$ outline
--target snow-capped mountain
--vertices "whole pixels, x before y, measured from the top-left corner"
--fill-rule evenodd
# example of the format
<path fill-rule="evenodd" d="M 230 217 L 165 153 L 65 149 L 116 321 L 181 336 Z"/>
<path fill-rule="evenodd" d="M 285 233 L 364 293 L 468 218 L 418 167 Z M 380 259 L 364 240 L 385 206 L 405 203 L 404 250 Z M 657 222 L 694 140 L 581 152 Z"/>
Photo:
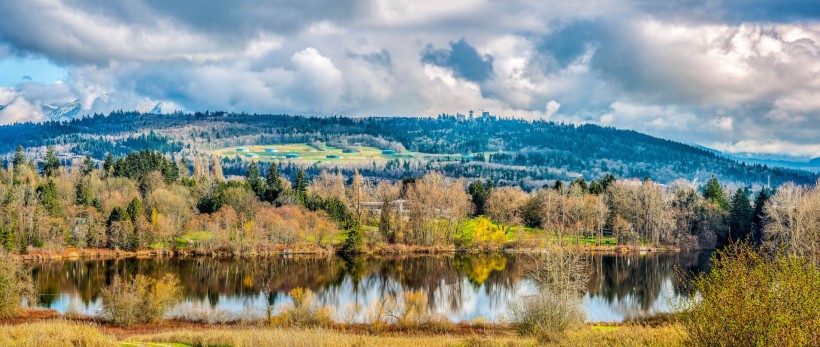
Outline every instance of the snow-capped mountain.
<path fill-rule="evenodd" d="M 49 104 L 43 104 L 41 108 L 43 113 L 47 119 L 57 121 L 69 120 L 74 118 L 80 113 L 81 109 L 81 105 L 78 99 L 71 102 L 60 106 Z"/>
<path fill-rule="evenodd" d="M 165 106 L 165 102 L 145 101 L 138 106 L 136 110 L 141 113 L 159 114 L 163 114 L 163 109 Z"/>

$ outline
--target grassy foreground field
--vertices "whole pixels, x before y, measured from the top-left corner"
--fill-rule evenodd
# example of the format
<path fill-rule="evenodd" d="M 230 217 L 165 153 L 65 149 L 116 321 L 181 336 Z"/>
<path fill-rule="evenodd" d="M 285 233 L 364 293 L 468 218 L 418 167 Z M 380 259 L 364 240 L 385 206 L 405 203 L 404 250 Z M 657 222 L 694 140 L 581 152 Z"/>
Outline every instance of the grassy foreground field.
<path fill-rule="evenodd" d="M 531 338 L 521 338 L 512 329 L 494 326 L 467 328 L 462 327 L 439 333 L 396 331 L 373 332 L 365 327 L 328 329 L 324 328 L 275 328 L 251 326 L 220 326 L 188 328 L 141 327 L 132 331 L 113 328 L 109 326 L 75 322 L 57 319 L 13 325 L 0 325 L 0 346 L 35 346 L 40 347 L 63 346 L 149 346 L 154 347 L 169 346 L 351 346 L 535 346 L 539 343 Z M 546 345 L 557 346 L 678 346 L 683 344 L 685 334 L 681 328 L 673 323 L 654 326 L 631 324 L 608 326 L 580 326 L 571 330 L 564 337 Z"/>

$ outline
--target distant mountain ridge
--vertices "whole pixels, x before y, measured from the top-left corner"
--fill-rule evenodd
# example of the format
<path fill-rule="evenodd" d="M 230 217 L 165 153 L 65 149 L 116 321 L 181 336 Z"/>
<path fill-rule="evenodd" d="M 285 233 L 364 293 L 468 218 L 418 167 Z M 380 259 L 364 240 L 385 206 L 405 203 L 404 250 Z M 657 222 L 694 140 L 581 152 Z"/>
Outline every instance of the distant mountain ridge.
<path fill-rule="evenodd" d="M 80 114 L 82 109 L 81 104 L 79 100 L 75 100 L 66 104 L 62 105 L 42 104 L 41 109 L 46 118 L 53 121 L 64 121 L 73 119 Z"/>
<path fill-rule="evenodd" d="M 406 157 L 375 165 L 357 167 L 372 176 L 396 179 L 418 175 L 426 171 L 439 171 L 454 177 L 482 178 L 537 188 L 551 180 L 596 179 L 608 172 L 622 178 L 649 178 L 665 184 L 679 179 L 701 182 L 713 174 L 725 182 L 734 182 L 746 185 L 792 181 L 802 184 L 814 184 L 818 175 L 807 171 L 776 167 L 732 158 L 710 149 L 658 138 L 630 130 L 623 130 L 590 124 L 578 125 L 504 118 L 442 115 L 438 117 L 311 117 L 284 115 L 210 112 L 161 114 L 133 112 L 115 112 L 108 115 L 97 115 L 61 122 L 55 121 L 38 124 L 28 123 L 0 126 L 0 153 L 11 153 L 17 145 L 42 148 L 51 144 L 58 144 L 80 155 L 91 155 L 100 160 L 107 151 L 121 153 L 123 148 L 160 150 L 173 155 L 206 154 L 215 149 L 239 145 L 307 143 L 318 148 L 326 145 L 341 148 L 367 146 L 409 153 Z M 231 158 L 225 165 L 227 171 L 232 166 L 240 174 L 245 161 Z M 440 157 L 423 162 L 414 158 L 412 153 L 430 153 Z M 156 133 L 149 138 L 135 139 L 135 131 Z M 301 163 L 311 165 L 312 170 L 320 170 L 320 163 Z M 465 159 L 463 152 L 476 159 Z"/>

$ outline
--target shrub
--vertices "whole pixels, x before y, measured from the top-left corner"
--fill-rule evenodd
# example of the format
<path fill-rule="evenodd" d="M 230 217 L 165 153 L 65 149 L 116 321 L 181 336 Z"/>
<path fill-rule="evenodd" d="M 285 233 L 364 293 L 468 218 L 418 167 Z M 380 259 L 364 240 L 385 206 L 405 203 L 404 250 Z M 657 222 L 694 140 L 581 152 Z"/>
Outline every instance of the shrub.
<path fill-rule="evenodd" d="M 538 289 L 537 293 L 523 298 L 519 301 L 510 303 L 508 310 L 508 317 L 521 335 L 535 337 L 541 342 L 553 342 L 559 339 L 569 327 L 583 322 L 585 316 L 582 306 L 582 294 L 589 275 L 584 258 L 579 254 L 560 248 L 551 248 L 527 270 L 527 276 L 534 281 Z"/>
<path fill-rule="evenodd" d="M 0 262 L 0 318 L 7 318 L 17 316 L 24 300 L 26 300 L 30 306 L 36 301 L 36 290 L 32 279 L 29 273 L 20 263 L 6 260 Z"/>
<path fill-rule="evenodd" d="M 294 288 L 289 293 L 293 301 L 293 305 L 285 307 L 283 311 L 271 319 L 272 325 L 278 325 L 303 327 L 329 326 L 332 322 L 332 309 L 329 307 L 323 307 L 315 302 L 315 296 L 311 290 L 302 288 Z"/>
<path fill-rule="evenodd" d="M 394 324 L 399 328 L 415 330 L 423 330 L 431 332 L 443 332 L 451 329 L 452 325 L 449 321 L 439 315 L 429 311 L 427 293 L 420 291 L 412 291 L 410 292 L 404 292 L 397 296 L 391 295 L 386 296 L 379 300 L 375 301 L 366 314 L 366 318 L 370 329 L 374 331 L 378 331 L 386 326 L 386 324 Z"/>
<path fill-rule="evenodd" d="M 114 277 L 112 283 L 101 291 L 103 315 L 118 325 L 125 326 L 137 323 L 150 323 L 159 321 L 165 313 L 180 301 L 182 296 L 182 288 L 177 277 L 173 274 L 168 274 L 159 280 L 153 279 L 139 274 L 129 281 L 124 281 L 118 276 Z"/>
<path fill-rule="evenodd" d="M 572 325 L 582 323 L 585 317 L 581 304 L 582 300 L 577 296 L 572 296 L 542 292 L 535 294 L 510 303 L 508 309 L 508 318 L 514 323 L 519 334 L 526 336 L 533 336 L 543 342 L 554 342 Z"/>
<path fill-rule="evenodd" d="M 820 271 L 816 265 L 801 257 L 788 257 L 781 255 L 770 258 L 760 252 L 745 245 L 734 245 L 715 254 L 711 271 L 693 278 L 693 288 L 698 299 L 681 304 L 680 311 L 681 322 L 688 334 L 691 345 L 710 346 L 745 346 L 820 345 Z"/>

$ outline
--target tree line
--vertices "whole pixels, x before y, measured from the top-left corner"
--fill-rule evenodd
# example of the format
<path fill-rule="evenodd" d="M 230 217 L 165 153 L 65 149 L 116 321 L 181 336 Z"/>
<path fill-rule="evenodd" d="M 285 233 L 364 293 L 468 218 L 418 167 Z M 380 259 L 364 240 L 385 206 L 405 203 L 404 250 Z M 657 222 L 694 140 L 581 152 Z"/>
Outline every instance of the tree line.
<path fill-rule="evenodd" d="M 8 252 L 23 253 L 38 249 L 93 248 L 136 249 L 181 247 L 230 252 L 261 252 L 286 249 L 318 249 L 351 251 L 394 244 L 467 248 L 502 248 L 526 238 L 562 243 L 591 237 L 599 243 L 606 237 L 614 237 L 618 244 L 670 246 L 692 249 L 708 249 L 744 239 L 771 249 L 785 249 L 793 254 L 817 256 L 820 245 L 820 194 L 817 187 L 787 183 L 774 190 L 764 189 L 754 193 L 743 187 L 729 193 L 714 176 L 700 187 L 681 180 L 664 185 L 648 180 L 618 179 L 611 173 L 589 182 L 581 178 L 566 182 L 560 181 L 529 192 L 493 181 L 452 178 L 433 171 L 420 176 L 394 180 L 372 180 L 356 172 L 348 176 L 339 171 L 323 171 L 311 178 L 299 166 L 291 176 L 282 174 L 280 164 L 248 163 L 243 178 L 226 179 L 218 157 L 197 156 L 175 160 L 158 152 L 146 150 L 96 161 L 89 157 L 64 166 L 51 147 L 42 161 L 31 160 L 19 146 L 8 168 L 0 170 L 0 242 Z"/>

